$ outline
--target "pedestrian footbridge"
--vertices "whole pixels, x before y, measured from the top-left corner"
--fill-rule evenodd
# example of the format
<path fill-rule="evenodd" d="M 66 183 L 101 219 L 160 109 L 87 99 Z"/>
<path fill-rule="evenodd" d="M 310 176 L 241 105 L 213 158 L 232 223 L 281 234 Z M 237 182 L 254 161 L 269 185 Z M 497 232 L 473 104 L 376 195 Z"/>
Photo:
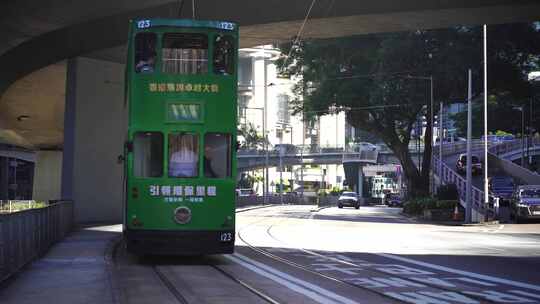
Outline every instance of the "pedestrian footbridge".
<path fill-rule="evenodd" d="M 501 143 L 499 142 L 488 142 L 488 176 L 497 175 L 505 175 L 512 176 L 519 184 L 540 184 L 540 175 L 516 164 L 512 161 L 521 157 L 522 149 L 521 140 L 515 140 Z M 457 173 L 455 169 L 455 164 L 459 155 L 466 152 L 466 142 L 456 142 L 458 143 L 444 144 L 442 150 L 442 162 L 439 158 L 438 152 L 440 148 L 434 147 L 433 169 L 436 185 L 443 184 L 455 184 L 457 188 L 462 206 L 466 207 L 466 177 Z M 486 220 L 494 219 L 496 216 L 493 204 L 493 198 L 489 197 L 487 205 L 485 202 L 484 191 L 484 175 L 472 177 L 472 203 L 473 211 L 472 218 L 473 222 L 480 222 Z M 483 154 L 484 142 L 480 140 L 473 140 L 472 145 L 472 152 L 480 158 L 485 165 Z M 529 150 L 532 155 L 540 155 L 540 141 L 534 141 Z"/>
<path fill-rule="evenodd" d="M 393 152 L 386 148 L 379 148 L 375 149 L 371 148 L 350 147 L 310 146 L 296 146 L 293 152 L 285 153 L 281 154 L 276 151 L 269 151 L 267 154 L 265 150 L 249 149 L 239 150 L 237 156 L 237 167 L 240 172 L 264 168 L 267 164 L 270 167 L 276 167 L 280 165 L 280 160 L 283 166 L 295 165 L 324 164 L 342 164 L 348 162 L 357 162 L 367 164 L 399 164 L 398 160 L 395 156 Z M 411 153 L 415 155 L 423 152 L 423 147 L 418 148 L 411 145 Z"/>

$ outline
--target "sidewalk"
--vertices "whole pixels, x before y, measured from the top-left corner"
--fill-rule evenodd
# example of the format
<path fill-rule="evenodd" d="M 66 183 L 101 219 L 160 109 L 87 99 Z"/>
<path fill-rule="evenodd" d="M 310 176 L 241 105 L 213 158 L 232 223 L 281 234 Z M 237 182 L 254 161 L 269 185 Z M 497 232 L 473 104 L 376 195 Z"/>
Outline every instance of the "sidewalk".
<path fill-rule="evenodd" d="M 113 292 L 110 268 L 112 247 L 113 242 L 121 236 L 121 224 L 113 226 L 92 226 L 82 227 L 68 235 L 64 240 L 53 246 L 45 256 L 35 261 L 26 267 L 18 274 L 0 287 L 0 304 L 30 304 L 43 303 L 68 304 L 89 303 L 118 304 Z"/>

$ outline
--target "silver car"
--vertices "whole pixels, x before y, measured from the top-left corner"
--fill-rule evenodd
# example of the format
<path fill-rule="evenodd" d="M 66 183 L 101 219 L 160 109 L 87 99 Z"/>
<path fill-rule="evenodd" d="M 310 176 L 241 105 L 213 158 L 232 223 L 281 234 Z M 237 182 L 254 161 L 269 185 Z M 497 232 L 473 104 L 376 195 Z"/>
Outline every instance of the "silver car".
<path fill-rule="evenodd" d="M 343 208 L 343 206 L 355 207 L 353 208 L 358 209 L 360 208 L 360 200 L 358 199 L 358 195 L 354 192 L 343 192 L 339 198 L 338 199 L 338 208 Z"/>
<path fill-rule="evenodd" d="M 540 185 L 523 185 L 517 187 L 512 196 L 511 212 L 511 216 L 518 222 L 527 219 L 540 219 Z"/>

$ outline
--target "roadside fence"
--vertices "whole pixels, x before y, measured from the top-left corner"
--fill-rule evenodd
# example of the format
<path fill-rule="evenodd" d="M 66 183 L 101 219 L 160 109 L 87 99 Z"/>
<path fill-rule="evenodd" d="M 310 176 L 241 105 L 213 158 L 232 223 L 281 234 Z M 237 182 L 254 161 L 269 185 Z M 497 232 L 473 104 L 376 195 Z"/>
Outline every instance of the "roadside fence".
<path fill-rule="evenodd" d="M 72 230 L 73 224 L 73 201 L 55 201 L 49 205 L 44 207 L 8 213 L 0 213 L 0 283 L 18 271 L 28 263 L 45 253 L 52 245 L 62 239 Z"/>

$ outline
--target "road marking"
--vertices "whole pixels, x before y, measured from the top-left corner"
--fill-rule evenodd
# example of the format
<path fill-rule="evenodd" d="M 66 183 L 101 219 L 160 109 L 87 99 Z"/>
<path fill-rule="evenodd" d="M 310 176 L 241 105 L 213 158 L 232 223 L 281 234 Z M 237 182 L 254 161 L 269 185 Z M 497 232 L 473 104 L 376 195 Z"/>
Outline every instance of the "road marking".
<path fill-rule="evenodd" d="M 223 256 L 226 258 L 260 275 L 268 278 L 288 288 L 304 295 L 314 300 L 319 303 L 335 303 L 354 304 L 358 302 L 339 295 L 331 291 L 294 277 L 262 263 L 258 262 L 240 254 L 235 254 L 231 256 Z"/>
<path fill-rule="evenodd" d="M 492 282 L 502 284 L 538 291 L 540 291 L 540 286 L 521 282 L 506 279 L 485 275 L 480 274 L 466 271 L 454 269 L 452 268 L 415 260 L 407 258 L 384 253 L 373 253 L 376 255 L 391 259 L 413 264 L 432 269 L 438 270 L 470 277 L 478 279 Z"/>
<path fill-rule="evenodd" d="M 519 290 L 509 290 L 509 292 L 517 294 L 524 296 L 529 297 L 536 299 L 540 299 L 540 295 L 536 294 L 534 294 L 526 292 Z"/>
<path fill-rule="evenodd" d="M 396 299 L 409 303 L 420 304 L 446 304 L 455 303 L 474 304 L 478 304 L 478 301 L 474 300 L 455 292 L 443 292 L 439 293 L 431 292 L 386 292 L 385 295 L 389 296 Z M 449 300 L 453 302 L 443 301 L 445 300 Z"/>

